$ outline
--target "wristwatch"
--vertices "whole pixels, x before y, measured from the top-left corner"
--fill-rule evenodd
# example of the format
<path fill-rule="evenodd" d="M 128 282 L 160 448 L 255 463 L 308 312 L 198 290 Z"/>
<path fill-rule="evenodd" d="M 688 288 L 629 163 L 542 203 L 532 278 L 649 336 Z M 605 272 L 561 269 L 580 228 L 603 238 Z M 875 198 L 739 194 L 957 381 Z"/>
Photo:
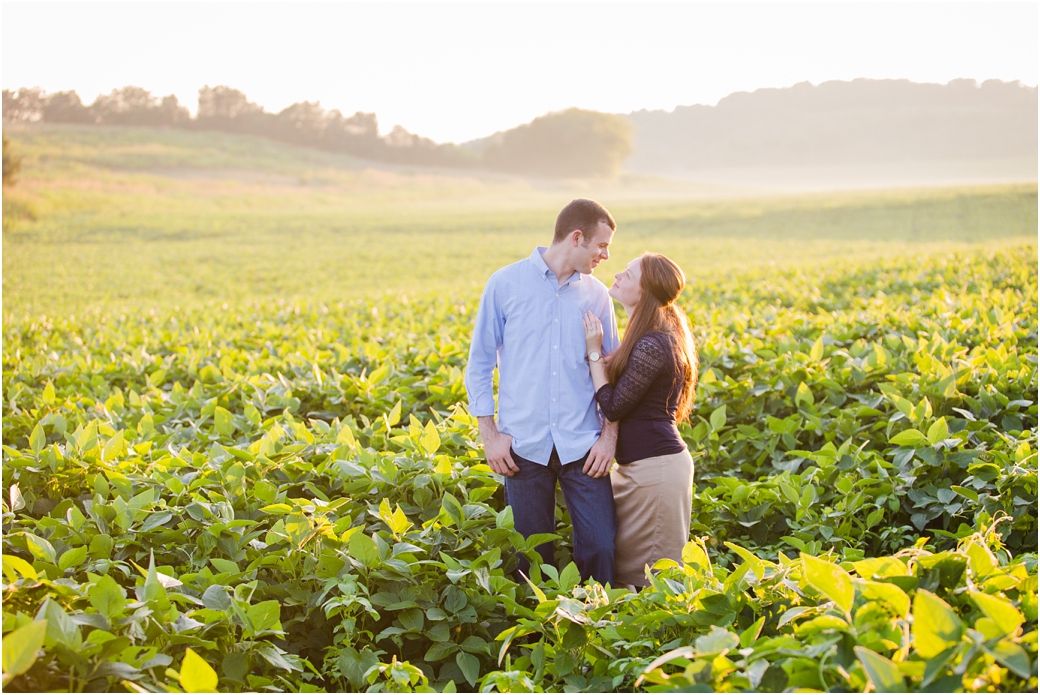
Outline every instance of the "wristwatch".
<path fill-rule="evenodd" d="M 592 362 L 597 362 L 602 358 L 599 352 L 594 351 L 589 354 L 587 359 Z"/>

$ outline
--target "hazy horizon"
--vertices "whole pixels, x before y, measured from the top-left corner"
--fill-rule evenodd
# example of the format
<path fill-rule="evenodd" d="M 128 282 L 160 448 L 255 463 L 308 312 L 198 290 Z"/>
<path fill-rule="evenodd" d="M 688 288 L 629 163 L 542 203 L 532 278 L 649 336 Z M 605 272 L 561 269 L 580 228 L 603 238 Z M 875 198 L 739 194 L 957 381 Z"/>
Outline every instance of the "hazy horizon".
<path fill-rule="evenodd" d="M 194 113 L 199 87 L 227 84 L 273 113 L 297 101 L 318 101 L 329 110 L 376 112 L 382 133 L 397 125 L 439 142 L 465 142 L 520 125 L 546 113 L 573 107 L 620 114 L 714 104 L 731 93 L 862 78 L 945 84 L 954 79 L 1018 81 L 1031 87 L 1037 84 L 1036 4 L 854 3 L 835 5 L 771 4 L 634 4 L 588 5 L 399 3 L 383 4 L 212 4 L 4 3 L 3 88 L 40 87 L 49 92 L 76 90 L 85 102 L 130 84 L 163 96 L 172 93 Z"/>

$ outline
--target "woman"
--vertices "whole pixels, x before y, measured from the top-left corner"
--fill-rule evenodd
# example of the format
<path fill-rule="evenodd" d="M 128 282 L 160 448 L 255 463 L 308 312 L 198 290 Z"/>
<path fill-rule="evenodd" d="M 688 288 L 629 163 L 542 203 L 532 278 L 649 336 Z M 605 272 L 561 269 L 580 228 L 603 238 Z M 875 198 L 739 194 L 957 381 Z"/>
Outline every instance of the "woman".
<path fill-rule="evenodd" d="M 682 550 L 689 539 L 692 499 L 693 461 L 676 427 L 689 414 L 698 375 L 698 358 L 686 317 L 675 304 L 685 285 L 684 273 L 675 263 L 661 254 L 645 253 L 618 275 L 608 294 L 623 305 L 630 319 L 620 347 L 605 360 L 600 357 L 603 329 L 595 314 L 585 314 L 587 350 L 597 401 L 607 419 L 620 422 L 616 459 L 619 464 L 611 474 L 618 524 L 615 561 L 617 582 L 635 587 L 647 586 L 644 567 L 666 557 L 680 562 Z"/>

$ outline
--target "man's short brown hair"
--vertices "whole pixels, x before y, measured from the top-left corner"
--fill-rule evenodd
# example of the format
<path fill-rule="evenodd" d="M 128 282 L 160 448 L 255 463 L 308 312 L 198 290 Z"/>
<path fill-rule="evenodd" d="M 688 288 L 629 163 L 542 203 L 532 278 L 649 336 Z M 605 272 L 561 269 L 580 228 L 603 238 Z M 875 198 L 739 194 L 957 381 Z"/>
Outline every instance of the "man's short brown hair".
<path fill-rule="evenodd" d="M 615 221 L 607 209 L 597 202 L 589 199 L 575 199 L 565 206 L 558 216 L 556 223 L 553 243 L 558 243 L 566 239 L 573 230 L 581 230 L 585 244 L 589 242 L 600 222 L 608 224 L 612 230 L 617 230 Z"/>

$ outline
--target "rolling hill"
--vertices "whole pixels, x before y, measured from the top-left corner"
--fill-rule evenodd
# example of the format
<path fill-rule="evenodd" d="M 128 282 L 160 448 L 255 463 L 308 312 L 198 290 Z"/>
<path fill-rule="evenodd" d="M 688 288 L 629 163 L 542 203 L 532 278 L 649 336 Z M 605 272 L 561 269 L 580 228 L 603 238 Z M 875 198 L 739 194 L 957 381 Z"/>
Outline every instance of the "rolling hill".
<path fill-rule="evenodd" d="M 785 89 L 765 89 L 731 94 L 714 105 L 681 106 L 672 111 L 638 111 L 626 115 L 635 126 L 633 155 L 624 164 L 628 171 L 680 177 L 714 183 L 816 188 L 996 182 L 1037 179 L 1037 88 L 991 80 L 979 84 L 972 80 L 955 80 L 945 85 L 913 83 L 907 80 L 854 80 L 849 82 L 801 83 Z"/>

